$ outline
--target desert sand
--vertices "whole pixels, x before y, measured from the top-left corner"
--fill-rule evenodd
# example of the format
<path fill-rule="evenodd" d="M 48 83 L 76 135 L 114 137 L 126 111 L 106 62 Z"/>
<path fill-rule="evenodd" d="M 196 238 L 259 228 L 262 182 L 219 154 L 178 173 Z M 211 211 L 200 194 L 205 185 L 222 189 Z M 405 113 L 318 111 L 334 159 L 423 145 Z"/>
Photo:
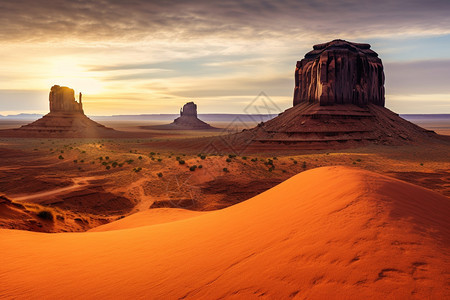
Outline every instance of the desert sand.
<path fill-rule="evenodd" d="M 398 299 L 443 299 L 449 295 L 449 269 L 450 221 L 448 217 L 450 203 L 448 198 L 430 190 L 370 172 L 347 167 L 323 167 L 304 172 L 253 198 L 231 207 L 162 224 L 154 224 L 150 215 L 148 226 L 140 218 L 118 221 L 113 231 L 49 234 L 5 229 L 0 231 L 2 264 L 0 271 L 2 285 L 1 298 L 34 298 L 184 298 L 282 298 L 315 299 L 332 298 L 375 299 L 385 298 Z"/>

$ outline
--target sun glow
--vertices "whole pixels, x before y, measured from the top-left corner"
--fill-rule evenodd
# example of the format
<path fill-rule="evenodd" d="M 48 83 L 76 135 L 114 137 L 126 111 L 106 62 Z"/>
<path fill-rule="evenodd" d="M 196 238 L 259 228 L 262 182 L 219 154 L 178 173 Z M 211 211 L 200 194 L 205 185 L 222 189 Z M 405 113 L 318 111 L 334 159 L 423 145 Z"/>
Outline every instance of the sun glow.
<path fill-rule="evenodd" d="M 92 95 L 99 94 L 103 91 L 103 83 L 98 79 L 96 75 L 91 72 L 87 71 L 71 58 L 61 58 L 51 62 L 52 67 L 51 67 L 48 79 L 48 87 L 57 84 L 63 86 L 67 86 L 75 90 L 76 93 L 81 92 L 84 94 L 88 94 Z"/>

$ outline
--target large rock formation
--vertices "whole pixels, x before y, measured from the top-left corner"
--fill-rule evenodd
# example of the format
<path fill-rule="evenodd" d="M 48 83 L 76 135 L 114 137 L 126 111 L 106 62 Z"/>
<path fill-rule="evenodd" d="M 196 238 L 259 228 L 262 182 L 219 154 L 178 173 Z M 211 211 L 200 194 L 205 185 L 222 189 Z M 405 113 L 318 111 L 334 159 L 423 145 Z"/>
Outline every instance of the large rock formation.
<path fill-rule="evenodd" d="M 92 120 L 85 115 L 82 107 L 81 92 L 79 95 L 79 102 L 75 101 L 74 90 L 71 88 L 53 85 L 49 94 L 49 100 L 50 112 L 46 115 L 32 123 L 23 126 L 17 129 L 5 130 L 0 130 L 0 136 L 27 137 L 61 137 L 65 138 L 80 137 L 114 137 L 121 133 L 98 123 Z"/>
<path fill-rule="evenodd" d="M 180 110 L 180 117 L 176 118 L 173 123 L 165 125 L 147 126 L 141 126 L 140 129 L 151 129 L 172 130 L 213 130 L 218 129 L 211 126 L 205 122 L 198 119 L 197 114 L 197 105 L 192 101 L 185 104 Z"/>
<path fill-rule="evenodd" d="M 369 44 L 353 43 L 338 39 L 327 43 L 315 45 L 312 51 L 308 52 L 302 60 L 297 62 L 295 74 L 294 106 L 303 102 L 318 102 L 321 106 L 337 104 L 345 104 L 366 105 L 370 103 L 377 105 L 384 106 L 385 101 L 384 94 L 384 75 L 382 62 L 377 53 L 371 50 Z"/>
<path fill-rule="evenodd" d="M 187 102 L 180 110 L 180 117 L 184 116 L 188 116 L 197 117 L 197 105 L 193 102 Z"/>
<path fill-rule="evenodd" d="M 295 79 L 294 106 L 273 119 L 259 125 L 255 128 L 230 136 L 228 141 L 221 144 L 226 151 L 272 151 L 300 149 L 327 149 L 353 147 L 368 143 L 395 145 L 418 142 L 428 142 L 446 139 L 403 119 L 395 113 L 384 107 L 384 76 L 382 63 L 377 54 L 371 50 L 369 44 L 360 44 L 339 40 L 313 46 L 314 50 L 306 54 L 304 59 L 298 62 L 295 71 Z M 216 145 L 215 149 L 221 149 L 221 145 Z M 229 145 L 233 145 L 233 149 L 226 149 Z"/>
<path fill-rule="evenodd" d="M 50 112 L 83 112 L 82 103 L 82 93 L 79 94 L 79 102 L 76 101 L 74 95 L 74 90 L 70 88 L 66 87 L 62 87 L 58 85 L 54 85 L 51 89 L 49 96 L 49 100 Z"/>

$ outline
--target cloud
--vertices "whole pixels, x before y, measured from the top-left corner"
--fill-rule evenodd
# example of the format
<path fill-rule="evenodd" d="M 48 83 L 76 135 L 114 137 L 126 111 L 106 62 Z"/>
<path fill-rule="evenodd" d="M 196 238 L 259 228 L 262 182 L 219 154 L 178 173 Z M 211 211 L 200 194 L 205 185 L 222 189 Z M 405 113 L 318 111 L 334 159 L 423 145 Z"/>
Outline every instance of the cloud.
<path fill-rule="evenodd" d="M 126 1 L 112 0 L 1 0 L 0 5 L 0 40 L 5 41 L 55 41 L 76 40 L 96 42 L 107 41 L 137 41 L 170 40 L 175 44 L 182 41 L 197 39 L 215 39 L 219 38 L 252 39 L 288 37 L 313 37 L 318 33 L 333 36 L 339 35 L 344 38 L 384 35 L 427 34 L 443 34 L 450 33 L 450 2 L 443 0 L 416 1 L 406 0 L 393 1 L 349 0 L 334 1 L 316 0 L 284 0 L 279 1 L 259 0 L 210 1 L 202 0 L 193 1 L 135 0 Z"/>

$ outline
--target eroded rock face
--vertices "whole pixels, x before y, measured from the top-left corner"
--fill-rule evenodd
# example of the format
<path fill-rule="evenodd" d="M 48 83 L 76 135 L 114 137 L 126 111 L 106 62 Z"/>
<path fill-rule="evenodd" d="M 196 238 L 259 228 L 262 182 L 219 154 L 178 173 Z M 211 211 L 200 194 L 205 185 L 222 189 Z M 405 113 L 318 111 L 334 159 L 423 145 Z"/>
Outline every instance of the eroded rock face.
<path fill-rule="evenodd" d="M 347 104 L 366 105 L 370 103 L 382 106 L 385 104 L 384 90 L 384 75 L 382 62 L 377 53 L 371 50 L 369 44 L 363 44 L 353 43 L 342 40 L 334 40 L 327 43 L 315 45 L 312 51 L 308 52 L 302 60 L 297 62 L 295 73 L 295 84 L 293 104 L 294 106 L 303 102 L 308 102 L 312 103 L 317 102 L 321 105 Z"/>
<path fill-rule="evenodd" d="M 197 105 L 193 102 L 187 102 L 180 111 L 180 116 L 192 116 L 197 117 Z"/>
<path fill-rule="evenodd" d="M 83 112 L 81 96 L 82 96 L 80 92 L 79 98 L 79 102 L 76 101 L 74 95 L 74 90 L 70 88 L 58 85 L 54 85 L 51 89 L 49 96 L 50 108 L 50 112 Z"/>

